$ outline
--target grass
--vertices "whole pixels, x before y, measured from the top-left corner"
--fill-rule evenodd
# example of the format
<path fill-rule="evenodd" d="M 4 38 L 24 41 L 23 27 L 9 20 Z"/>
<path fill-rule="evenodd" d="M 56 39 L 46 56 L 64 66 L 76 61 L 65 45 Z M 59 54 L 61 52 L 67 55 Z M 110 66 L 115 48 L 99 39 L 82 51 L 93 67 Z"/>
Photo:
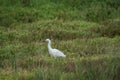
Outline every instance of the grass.
<path fill-rule="evenodd" d="M 2 74 L 8 76 L 8 74 L 10 79 L 12 77 L 12 80 L 16 74 L 18 75 L 18 79 L 31 80 L 31 79 L 36 80 L 36 79 L 39 80 L 39 79 L 46 80 L 51 79 L 49 80 L 60 79 L 82 79 L 87 79 L 89 78 L 90 80 L 94 78 L 98 79 L 98 80 L 102 78 L 104 80 L 108 80 L 108 77 L 111 80 L 113 80 L 114 77 L 117 77 L 118 79 L 116 80 L 119 80 L 119 70 L 120 65 L 119 64 L 119 60 L 120 58 L 118 56 L 120 55 L 116 55 L 117 54 L 113 55 L 100 55 L 100 57 L 96 56 L 76 58 L 77 59 L 72 58 L 64 59 L 65 60 L 56 61 L 55 59 L 47 57 L 48 58 L 39 58 L 42 59 L 40 60 L 33 57 L 29 60 L 33 62 L 31 62 L 31 65 L 29 61 L 22 60 L 27 64 L 24 64 L 28 67 L 22 66 L 24 65 L 17 64 L 17 72 L 15 73 L 8 70 L 10 72 L 4 71 L 6 72 L 2 71 L 1 70 Z M 33 61 L 35 58 L 36 60 L 37 61 Z M 42 60 L 42 61 L 43 63 L 41 65 L 41 61 Z M 7 79 L 6 76 L 5 79 Z M 14 70 L 13 68 L 12 70 Z M 106 74 L 107 72 L 107 76 Z M 11 74 L 11 77 L 10 76 Z M 109 76 L 110 75 L 112 76 Z"/>
<path fill-rule="evenodd" d="M 18 1 L 14 0 L 10 0 L 6 2 L 5 0 L 0 0 L 0 58 L 0 80 L 119 80 L 120 78 L 120 49 L 120 30 L 119 26 L 120 20 L 118 19 L 119 15 L 119 1 L 107 0 L 102 1 L 96 0 L 92 1 L 88 0 L 84 1 L 85 0 L 59 0 L 61 1 L 53 0 L 46 0 L 48 1 L 40 0 L 24 0 Z M 56 59 L 50 56 L 47 49 L 47 44 L 42 41 L 49 37 L 52 41 L 52 47 L 60 50 L 64 52 L 67 57 L 63 59 Z"/>
<path fill-rule="evenodd" d="M 120 43 L 120 37 L 118 36 L 111 38 L 107 37 L 103 37 L 98 33 L 93 30 L 98 28 L 102 25 L 97 23 L 92 22 L 80 21 L 68 21 L 64 22 L 60 20 L 61 21 L 49 20 L 43 20 L 38 22 L 23 24 L 16 26 L 8 27 L 10 28 L 1 27 L 1 38 L 0 59 L 1 62 L 0 67 L 0 75 L 1 75 L 0 79 L 5 80 L 3 79 L 14 80 L 40 80 L 38 79 L 45 80 L 62 80 L 60 79 L 67 80 L 74 80 L 72 79 L 80 80 L 78 79 L 83 80 L 87 79 L 92 80 L 95 78 L 97 80 L 118 80 L 119 78 L 119 73 L 118 71 L 120 67 L 119 62 L 120 57 L 119 53 L 120 53 L 119 47 Z M 41 42 L 47 38 L 51 38 L 52 40 L 52 46 L 61 50 L 67 55 L 67 58 L 63 59 L 55 59 L 49 56 L 47 49 L 47 44 L 43 42 Z"/>
<path fill-rule="evenodd" d="M 59 1 L 53 0 L 46 0 L 48 1 L 40 0 L 17 0 L 19 1 L 13 0 L 15 1 L 11 0 L 7 1 L 1 0 L 0 3 L 1 7 L 0 8 L 0 26 L 11 27 L 9 26 L 14 26 L 16 24 L 25 23 L 29 23 L 34 22 L 40 20 L 46 20 L 51 19 L 67 21 L 76 20 L 83 20 L 96 22 L 107 21 L 109 19 L 119 19 L 120 6 L 119 6 L 120 1 L 118 0 L 117 1 L 111 0 L 100 1 L 98 0 L 85 0 L 87 1 L 81 0 L 82 1 L 76 0 L 77 1 L 69 0 L 70 1 L 64 0 Z"/>

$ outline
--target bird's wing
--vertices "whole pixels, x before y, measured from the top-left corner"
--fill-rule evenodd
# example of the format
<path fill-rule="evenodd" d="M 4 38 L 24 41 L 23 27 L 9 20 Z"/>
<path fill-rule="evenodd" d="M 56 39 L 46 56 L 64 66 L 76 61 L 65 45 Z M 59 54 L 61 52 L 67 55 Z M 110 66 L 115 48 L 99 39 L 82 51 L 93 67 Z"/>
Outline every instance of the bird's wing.
<path fill-rule="evenodd" d="M 60 57 L 67 57 L 62 53 L 64 52 L 62 52 L 57 49 L 53 49 L 53 52 L 55 56 Z"/>

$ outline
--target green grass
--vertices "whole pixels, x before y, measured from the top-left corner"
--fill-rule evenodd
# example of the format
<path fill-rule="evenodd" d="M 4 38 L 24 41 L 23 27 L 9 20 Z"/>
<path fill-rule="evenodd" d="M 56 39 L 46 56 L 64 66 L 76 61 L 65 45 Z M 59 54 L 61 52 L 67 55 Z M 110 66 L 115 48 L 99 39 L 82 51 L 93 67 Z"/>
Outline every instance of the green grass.
<path fill-rule="evenodd" d="M 62 22 L 64 21 L 46 20 L 42 20 L 32 23 L 26 24 L 22 24 L 17 26 L 13 26 L 8 28 L 2 27 L 0 28 L 1 34 L 1 38 L 0 59 L 0 75 L 2 80 L 6 79 L 11 80 L 40 80 L 38 79 L 45 80 L 74 80 L 72 79 L 81 80 L 87 80 L 85 79 L 93 80 L 94 78 L 98 80 L 119 80 L 119 72 L 120 64 L 119 66 L 120 55 L 120 51 L 119 47 L 120 43 L 120 37 L 118 36 L 112 38 L 106 37 L 102 37 L 99 32 L 98 34 L 95 30 L 101 26 L 101 24 L 91 22 L 81 21 L 70 21 Z M 52 40 L 52 46 L 59 49 L 63 51 L 67 57 L 64 59 L 55 59 L 49 56 L 47 49 L 47 43 L 41 42 L 47 38 L 51 38 Z"/>
<path fill-rule="evenodd" d="M 5 1 L 7 0 L 0 0 L 0 80 L 119 80 L 120 78 L 120 27 L 119 10 L 120 12 L 119 0 L 116 1 L 112 0 L 106 0 L 102 1 L 96 0 L 93 1 L 89 0 L 47 0 L 48 1 L 42 0 L 23 0 L 19 1 L 13 0 Z M 52 47 L 63 51 L 66 56 L 66 58 L 55 59 L 49 55 L 47 48 L 47 43 L 42 41 L 49 37 L 52 41 Z"/>
<path fill-rule="evenodd" d="M 67 21 L 76 20 L 83 20 L 97 22 L 107 21 L 109 19 L 119 19 L 120 15 L 119 16 L 120 8 L 120 1 L 118 0 L 117 1 L 111 0 L 106 0 L 102 1 L 96 0 L 85 0 L 87 1 L 81 0 L 82 1 L 76 0 L 77 1 L 71 0 L 60 0 L 62 1 L 50 0 L 45 1 L 43 0 L 17 0 L 19 1 L 13 0 L 15 1 L 11 0 L 7 1 L 5 0 L 1 0 L 0 3 L 0 26 L 6 26 L 4 27 L 14 26 L 16 24 L 25 23 L 29 23 L 34 22 L 40 20 L 46 20 L 50 19 L 61 20 Z"/>

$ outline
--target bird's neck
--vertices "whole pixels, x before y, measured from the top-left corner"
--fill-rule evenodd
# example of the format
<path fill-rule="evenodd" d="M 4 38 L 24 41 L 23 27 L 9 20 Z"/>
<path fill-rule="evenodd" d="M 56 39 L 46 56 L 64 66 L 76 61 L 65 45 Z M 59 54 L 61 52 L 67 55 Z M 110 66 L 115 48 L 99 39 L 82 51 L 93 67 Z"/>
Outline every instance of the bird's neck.
<path fill-rule="evenodd" d="M 52 49 L 51 45 L 51 41 L 49 41 L 48 44 L 48 48 L 49 50 Z"/>

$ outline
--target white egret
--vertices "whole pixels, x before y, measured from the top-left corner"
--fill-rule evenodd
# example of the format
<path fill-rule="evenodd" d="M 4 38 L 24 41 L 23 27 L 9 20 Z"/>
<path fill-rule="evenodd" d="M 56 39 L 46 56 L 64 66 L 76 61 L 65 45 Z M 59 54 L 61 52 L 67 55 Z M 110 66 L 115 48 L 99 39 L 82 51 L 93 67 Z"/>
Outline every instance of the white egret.
<path fill-rule="evenodd" d="M 65 57 L 67 56 L 62 53 L 64 52 L 62 52 L 57 49 L 53 49 L 51 46 L 51 40 L 49 39 L 44 40 L 47 42 L 48 42 L 48 50 L 50 55 L 56 58 L 57 57 Z"/>

